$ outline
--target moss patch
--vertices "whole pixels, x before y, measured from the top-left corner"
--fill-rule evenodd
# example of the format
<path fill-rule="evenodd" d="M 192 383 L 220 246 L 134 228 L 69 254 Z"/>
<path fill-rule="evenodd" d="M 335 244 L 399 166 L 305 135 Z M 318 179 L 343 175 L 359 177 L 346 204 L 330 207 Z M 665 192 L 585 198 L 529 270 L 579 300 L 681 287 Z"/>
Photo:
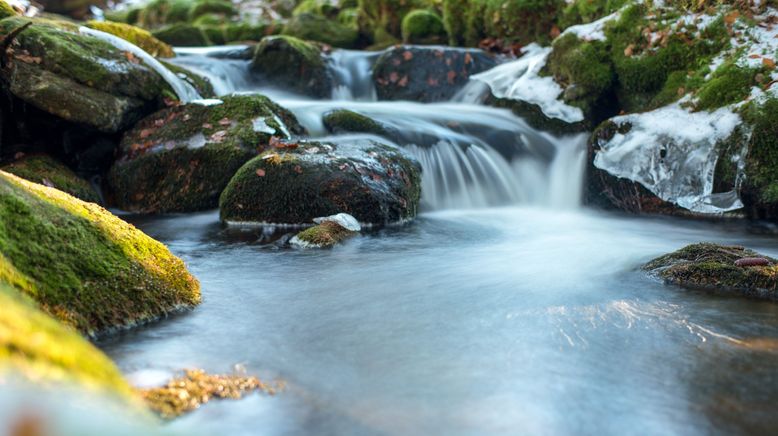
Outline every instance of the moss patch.
<path fill-rule="evenodd" d="M 154 57 L 170 58 L 175 56 L 175 54 L 170 46 L 156 38 L 152 34 L 145 30 L 128 24 L 105 21 L 88 21 L 85 26 L 117 36 L 139 47 Z"/>
<path fill-rule="evenodd" d="M 760 298 L 778 300 L 778 268 L 776 261 L 740 246 L 725 246 L 708 243 L 701 243 L 688 246 L 678 251 L 658 258 L 645 265 L 644 269 L 653 273 L 670 283 L 690 288 L 735 293 Z M 766 261 L 767 265 L 755 266 L 738 266 L 736 262 L 748 258 L 758 258 Z"/>
<path fill-rule="evenodd" d="M 0 168 L 2 170 L 27 180 L 58 189 L 85 201 L 90 202 L 99 203 L 99 195 L 91 185 L 86 181 L 77 176 L 74 172 L 64 165 L 47 155 L 30 155 L 13 162 Z"/>
<path fill-rule="evenodd" d="M 0 281 L 26 284 L 20 290 L 38 302 L 43 310 L 87 335 L 92 335 L 153 320 L 171 312 L 196 305 L 200 300 L 199 284 L 188 272 L 183 262 L 169 252 L 167 248 L 95 204 L 83 202 L 60 191 L 30 182 L 0 171 L 0 250 L 5 260 L 0 266 Z"/>
<path fill-rule="evenodd" d="M 301 94 L 319 98 L 323 98 L 330 95 L 332 87 L 332 79 L 325 63 L 321 48 L 315 44 L 290 36 L 266 36 L 257 47 L 251 66 L 251 70 L 262 79 L 272 84 Z"/>
<path fill-rule="evenodd" d="M 303 246 L 317 248 L 327 248 L 336 245 L 344 240 L 357 234 L 357 232 L 349 231 L 338 224 L 333 222 L 325 222 L 321 224 L 307 229 L 299 233 L 294 237 L 301 242 Z"/>
<path fill-rule="evenodd" d="M 208 46 L 213 45 L 201 27 L 188 24 L 181 23 L 174 24 L 153 32 L 153 36 L 164 42 L 173 46 L 186 47 Z"/>
<path fill-rule="evenodd" d="M 771 98 L 761 104 L 751 103 L 743 111 L 743 119 L 752 126 L 752 133 L 749 143 L 749 149 L 746 161 L 746 179 L 743 189 L 743 200 L 752 217 L 759 218 L 774 219 L 778 218 L 778 98 Z"/>
<path fill-rule="evenodd" d="M 369 133 L 381 136 L 387 136 L 388 134 L 385 128 L 379 123 L 371 118 L 359 113 L 349 110 L 342 109 L 329 112 L 324 115 L 323 122 L 328 131 L 335 133 L 351 132 L 364 133 Z"/>
<path fill-rule="evenodd" d="M 436 14 L 427 10 L 414 10 L 406 15 L 402 22 L 402 38 L 404 43 L 415 44 L 444 44 L 448 38 L 442 19 Z"/>
<path fill-rule="evenodd" d="M 335 47 L 350 49 L 357 47 L 359 42 L 359 34 L 357 28 L 344 25 L 334 19 L 306 13 L 296 15 L 287 22 L 283 29 L 282 34 L 296 37 L 305 40 L 316 41 L 334 46 Z"/>

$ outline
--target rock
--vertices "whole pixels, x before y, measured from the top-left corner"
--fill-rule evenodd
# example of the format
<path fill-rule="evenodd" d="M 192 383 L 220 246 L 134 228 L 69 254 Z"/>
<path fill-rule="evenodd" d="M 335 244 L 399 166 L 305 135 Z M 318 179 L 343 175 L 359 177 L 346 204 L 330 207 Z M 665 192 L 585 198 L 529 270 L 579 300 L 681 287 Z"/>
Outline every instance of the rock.
<path fill-rule="evenodd" d="M 776 260 L 739 246 L 725 246 L 708 243 L 700 243 L 687 246 L 680 250 L 653 260 L 644 266 L 645 270 L 669 283 L 688 288 L 734 294 L 769 300 L 778 301 L 778 265 Z"/>
<path fill-rule="evenodd" d="M 370 36 L 374 45 L 383 48 L 398 42 L 402 35 L 401 26 L 404 17 L 413 10 L 436 7 L 433 0 L 371 0 L 359 2 L 359 19 L 360 31 L 364 34 Z"/>
<path fill-rule="evenodd" d="M 326 65 L 322 51 L 317 45 L 289 36 L 271 36 L 263 39 L 257 47 L 251 66 L 251 71 L 260 79 L 267 83 L 299 94 L 306 95 L 316 98 L 324 98 L 330 96 L 333 88 L 333 79 Z"/>
<path fill-rule="evenodd" d="M 354 216 L 359 222 L 380 225 L 404 221 L 416 216 L 420 193 L 420 170 L 418 164 L 396 149 L 367 139 L 354 139 L 337 142 L 292 142 L 281 144 L 274 150 L 269 150 L 250 161 L 237 172 L 220 198 L 221 220 L 230 223 L 260 223 L 307 224 L 315 218 L 343 212 Z"/>
<path fill-rule="evenodd" d="M 29 155 L 1 167 L 0 170 L 13 174 L 24 179 L 60 190 L 84 201 L 96 203 L 100 203 L 100 197 L 96 190 L 86 181 L 77 176 L 71 169 L 47 155 Z"/>
<path fill-rule="evenodd" d="M 292 114 L 262 95 L 224 97 L 221 104 L 210 106 L 195 104 L 183 105 L 163 110 L 143 120 L 123 136 L 121 144 L 121 156 L 108 174 L 108 184 L 113 194 L 114 204 L 121 209 L 143 213 L 184 212 L 203 210 L 217 207 L 219 195 L 237 170 L 250 159 L 266 148 L 273 136 L 286 137 L 305 133 Z"/>
<path fill-rule="evenodd" d="M 167 62 L 161 61 L 162 64 L 169 70 L 174 73 L 180 78 L 189 83 L 198 93 L 203 99 L 215 98 L 216 96 L 213 86 L 209 80 L 194 73 L 181 66 Z"/>
<path fill-rule="evenodd" d="M 105 7 L 105 0 L 47 0 L 43 2 L 45 12 L 66 15 L 78 19 L 83 19 L 89 16 L 91 13 L 90 9 L 92 6 Z"/>
<path fill-rule="evenodd" d="M 32 20 L 20 17 L 11 17 L 0 21 L 0 34 L 6 34 L 28 23 L 33 23 L 14 39 L 13 52 L 5 68 L 0 71 L 0 76 L 7 84 L 8 90 L 18 98 L 44 111 L 66 120 L 90 126 L 105 132 L 118 132 L 161 106 L 163 91 L 170 88 L 160 76 L 137 59 L 96 38 L 79 35 L 75 26 L 48 20 Z"/>
<path fill-rule="evenodd" d="M 154 37 L 170 45 L 180 47 L 192 47 L 209 46 L 213 44 L 201 27 L 182 23 L 168 26 L 152 33 Z"/>
<path fill-rule="evenodd" d="M 741 196 L 748 216 L 755 219 L 778 220 L 778 98 L 773 97 L 760 104 L 751 104 L 744 109 L 743 117 L 745 122 L 750 126 L 751 133 L 748 139 L 747 148 L 748 152 L 745 159 L 745 178 L 741 191 Z"/>
<path fill-rule="evenodd" d="M 446 44 L 448 37 L 442 19 L 436 14 L 428 10 L 414 10 L 405 16 L 402 22 L 402 36 L 404 44 Z"/>
<path fill-rule="evenodd" d="M 200 301 L 200 290 L 198 281 L 189 274 L 184 263 L 164 246 L 94 203 L 86 203 L 58 190 L 29 182 L 0 170 L 0 281 L 8 283 L 21 293 L 34 299 L 42 310 L 86 335 L 93 336 L 155 320 L 168 314 L 196 306 Z"/>
<path fill-rule="evenodd" d="M 175 56 L 172 47 L 156 38 L 152 34 L 145 30 L 128 24 L 105 21 L 90 21 L 86 23 L 87 27 L 105 32 L 119 37 L 139 47 L 154 57 L 170 58 Z"/>
<path fill-rule="evenodd" d="M 374 67 L 373 74 L 379 100 L 406 100 L 426 102 L 446 101 L 452 98 L 468 81 L 470 76 L 489 69 L 496 65 L 496 59 L 480 50 L 472 49 L 461 49 L 403 46 L 389 49 L 380 56 Z"/>
<path fill-rule="evenodd" d="M 0 383 L 6 384 L 4 379 L 17 380 L 19 376 L 38 383 L 72 385 L 97 393 L 103 394 L 140 407 L 132 389 L 109 358 L 76 332 L 64 326 L 38 309 L 27 299 L 20 296 L 9 286 L 0 282 L 0 365 Z M 5 266 L 0 257 L 0 269 Z"/>
<path fill-rule="evenodd" d="M 326 129 L 330 132 L 335 134 L 346 133 L 368 133 L 386 137 L 389 136 L 387 130 L 383 125 L 369 117 L 353 111 L 344 109 L 338 109 L 326 113 L 323 117 L 323 122 Z"/>
<path fill-rule="evenodd" d="M 349 27 L 342 24 L 337 21 L 324 17 L 306 13 L 293 16 L 286 24 L 283 29 L 282 34 L 292 36 L 303 40 L 316 41 L 336 47 L 348 49 L 355 49 L 359 44 L 359 35 L 358 30 L 354 27 Z"/>
<path fill-rule="evenodd" d="M 317 224 L 332 223 L 336 224 L 341 227 L 348 231 L 357 232 L 361 231 L 361 226 L 357 220 L 353 216 L 344 213 L 340 213 L 335 215 L 324 217 L 315 218 L 313 221 Z"/>
<path fill-rule="evenodd" d="M 294 236 L 289 242 L 290 245 L 302 248 L 328 248 L 333 246 L 352 236 L 356 235 L 358 231 L 353 231 L 348 229 L 333 221 L 325 221 L 325 222 L 305 230 Z"/>

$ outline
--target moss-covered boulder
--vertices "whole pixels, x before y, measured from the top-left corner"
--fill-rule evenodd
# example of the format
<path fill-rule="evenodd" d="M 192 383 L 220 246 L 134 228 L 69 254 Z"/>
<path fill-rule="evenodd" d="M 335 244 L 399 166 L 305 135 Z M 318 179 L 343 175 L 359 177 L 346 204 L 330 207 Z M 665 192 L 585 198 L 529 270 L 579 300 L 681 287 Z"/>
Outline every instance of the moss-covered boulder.
<path fill-rule="evenodd" d="M 742 187 L 742 198 L 749 216 L 753 218 L 778 221 L 778 98 L 771 98 L 762 103 L 753 103 L 744 109 L 743 117 L 750 127 L 750 134 L 747 147 L 748 151 L 745 161 L 745 180 Z"/>
<path fill-rule="evenodd" d="M 292 36 L 300 39 L 319 42 L 336 47 L 348 49 L 358 48 L 359 42 L 359 33 L 357 28 L 345 25 L 334 19 L 312 14 L 307 13 L 294 15 L 286 24 L 283 29 L 282 34 Z"/>
<path fill-rule="evenodd" d="M 778 261 L 740 246 L 725 246 L 708 243 L 692 244 L 677 251 L 653 260 L 644 266 L 645 270 L 669 283 L 693 289 L 721 292 L 727 294 L 741 295 L 763 299 L 778 301 Z"/>
<path fill-rule="evenodd" d="M 459 0 L 444 0 L 444 19 L 453 38 L 456 32 L 463 37 L 468 46 L 477 46 L 482 39 L 497 39 L 524 44 L 533 42 L 548 43 L 553 39 L 559 14 L 568 2 L 561 0 L 540 1 L 536 0 L 470 0 L 466 2 Z"/>
<path fill-rule="evenodd" d="M 327 67 L 324 55 L 320 47 L 312 43 L 289 36 L 273 36 L 264 38 L 256 48 L 251 65 L 251 70 L 257 78 L 273 86 L 317 98 L 324 98 L 331 95 L 333 84 L 333 79 Z"/>
<path fill-rule="evenodd" d="M 475 49 L 448 49 L 433 47 L 421 47 L 405 46 L 390 49 L 383 53 L 376 62 L 373 71 L 373 76 L 379 100 L 406 100 L 426 102 L 447 101 L 469 81 L 470 76 L 494 67 L 497 63 L 493 57 L 483 51 Z"/>
<path fill-rule="evenodd" d="M 448 36 L 442 20 L 438 15 L 431 11 L 427 10 L 414 10 L 405 16 L 402 22 L 402 39 L 405 44 L 444 44 L 448 41 Z"/>
<path fill-rule="evenodd" d="M 345 109 L 339 109 L 325 113 L 323 117 L 323 122 L 326 129 L 331 133 L 337 134 L 342 133 L 368 133 L 388 137 L 389 134 L 386 128 L 380 123 L 367 116 L 360 113 Z"/>
<path fill-rule="evenodd" d="M 95 335 L 151 321 L 171 313 L 192 307 L 200 302 L 199 282 L 188 273 L 184 263 L 164 246 L 94 203 L 84 202 L 56 189 L 29 182 L 5 172 L 0 172 L 0 282 L 8 283 L 19 291 L 35 300 L 44 311 L 87 335 Z"/>
<path fill-rule="evenodd" d="M 0 384 L 6 376 L 15 379 L 20 375 L 37 383 L 76 385 L 91 391 L 116 397 L 139 406 L 140 402 L 115 365 L 101 352 L 76 332 L 64 326 L 36 308 L 33 302 L 21 296 L 6 284 L 0 282 L 0 355 Z"/>
<path fill-rule="evenodd" d="M 60 190 L 84 201 L 98 203 L 100 198 L 97 192 L 88 182 L 77 175 L 69 168 L 48 155 L 35 154 L 23 157 L 13 162 L 0 167 L 0 170 L 13 174 L 24 179 Z"/>
<path fill-rule="evenodd" d="M 108 21 L 88 21 L 85 26 L 117 36 L 139 47 L 154 57 L 170 58 L 175 56 L 171 46 L 155 38 L 152 34 L 145 30 L 128 24 Z"/>
<path fill-rule="evenodd" d="M 413 10 L 434 7 L 434 0 L 359 0 L 358 5 L 359 25 L 362 33 L 369 36 L 375 46 L 384 48 L 397 42 L 402 38 L 402 23 L 405 16 Z"/>
<path fill-rule="evenodd" d="M 333 215 L 341 212 L 350 214 L 363 223 L 380 225 L 412 219 L 417 214 L 420 192 L 420 170 L 418 164 L 396 149 L 367 139 L 353 139 L 333 143 L 311 142 L 291 142 L 283 143 L 251 160 L 238 171 L 222 194 L 220 201 L 221 220 L 231 224 L 266 223 L 307 224 L 317 217 Z"/>
<path fill-rule="evenodd" d="M 79 34 L 76 26 L 48 20 L 12 17 L 0 20 L 0 34 L 6 35 L 31 23 L 14 38 L 5 68 L 0 69 L 0 75 L 7 85 L 7 89 L 18 98 L 46 112 L 69 121 L 90 126 L 106 132 L 115 132 L 125 128 L 161 106 L 163 92 L 170 88 L 160 76 L 137 59 L 101 40 Z"/>
<path fill-rule="evenodd" d="M 321 223 L 300 232 L 289 241 L 291 245 L 303 248 L 329 248 L 334 246 L 353 236 L 357 235 L 358 231 L 348 229 L 333 221 L 325 221 Z"/>
<path fill-rule="evenodd" d="M 202 27 L 184 23 L 176 23 L 153 32 L 154 37 L 164 42 L 173 46 L 184 47 L 191 47 L 210 46 L 212 44 Z"/>
<path fill-rule="evenodd" d="M 186 212 L 217 208 L 219 196 L 233 175 L 241 166 L 266 148 L 273 136 L 288 137 L 305 133 L 292 114 L 262 95 L 224 97 L 221 104 L 206 106 L 195 104 L 183 105 L 163 110 L 143 120 L 124 136 L 121 143 L 121 156 L 109 172 L 108 181 L 114 205 L 122 209 L 142 213 Z"/>

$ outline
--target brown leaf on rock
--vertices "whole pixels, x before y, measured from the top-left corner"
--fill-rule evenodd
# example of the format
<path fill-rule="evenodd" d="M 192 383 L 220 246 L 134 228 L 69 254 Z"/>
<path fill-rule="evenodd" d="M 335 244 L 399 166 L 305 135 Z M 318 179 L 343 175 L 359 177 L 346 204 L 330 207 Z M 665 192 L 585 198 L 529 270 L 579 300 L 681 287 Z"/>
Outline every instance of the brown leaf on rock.
<path fill-rule="evenodd" d="M 411 61 L 409 60 L 413 59 L 413 53 L 410 51 L 404 51 L 402 55 L 404 60 L 407 61 Z"/>
<path fill-rule="evenodd" d="M 262 177 L 264 177 L 266 175 L 266 171 L 265 170 L 260 168 L 261 169 L 257 169 L 256 172 L 257 176 Z"/>
<path fill-rule="evenodd" d="M 154 133 L 154 129 L 142 129 L 139 135 L 141 139 L 145 139 L 152 135 Z"/>
<path fill-rule="evenodd" d="M 224 126 L 230 126 L 232 123 L 233 122 L 226 117 L 218 121 L 219 125 Z"/>
<path fill-rule="evenodd" d="M 405 75 L 398 83 L 399 86 L 402 87 L 406 87 L 408 83 L 409 79 L 407 75 Z"/>
<path fill-rule="evenodd" d="M 769 58 L 763 58 L 762 61 L 763 65 L 767 68 L 771 70 L 775 69 L 776 68 L 776 64 L 774 60 Z"/>

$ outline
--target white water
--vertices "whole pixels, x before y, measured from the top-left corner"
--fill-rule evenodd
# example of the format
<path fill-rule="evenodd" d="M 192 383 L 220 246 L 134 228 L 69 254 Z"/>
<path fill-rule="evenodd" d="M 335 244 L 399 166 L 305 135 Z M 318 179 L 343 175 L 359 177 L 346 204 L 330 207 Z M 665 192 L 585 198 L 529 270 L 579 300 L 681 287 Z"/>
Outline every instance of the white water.
<path fill-rule="evenodd" d="M 115 36 L 98 30 L 81 26 L 78 30 L 81 34 L 97 38 L 106 42 L 123 51 L 129 52 L 143 61 L 145 65 L 157 72 L 171 87 L 182 103 L 188 103 L 203 99 L 192 85 L 183 80 L 142 49 L 131 43 L 125 40 Z"/>
<path fill-rule="evenodd" d="M 366 53 L 361 51 L 341 50 L 335 50 L 330 57 L 330 65 L 335 81 L 332 97 L 333 100 L 358 101 L 377 101 L 377 95 L 372 77 L 372 68 L 376 59 L 380 56 L 380 52 Z"/>

